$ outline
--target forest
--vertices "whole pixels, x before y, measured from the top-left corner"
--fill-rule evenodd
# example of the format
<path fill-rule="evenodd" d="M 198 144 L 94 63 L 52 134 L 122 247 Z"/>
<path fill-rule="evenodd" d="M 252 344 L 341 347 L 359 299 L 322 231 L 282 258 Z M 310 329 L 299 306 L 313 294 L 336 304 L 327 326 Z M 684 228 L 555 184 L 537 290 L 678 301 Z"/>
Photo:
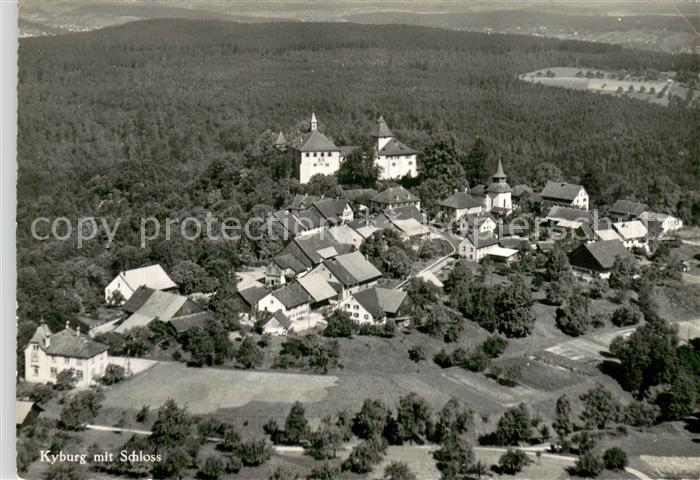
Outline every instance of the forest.
<path fill-rule="evenodd" d="M 19 54 L 18 169 L 18 288 L 20 349 L 42 319 L 55 331 L 68 319 L 97 312 L 105 285 L 119 270 L 157 262 L 182 276 L 207 276 L 222 282 L 233 268 L 267 259 L 275 247 L 258 242 L 160 241 L 138 249 L 137 232 L 141 216 L 203 218 L 207 211 L 219 217 L 236 216 L 242 219 L 281 207 L 292 195 L 318 186 L 299 186 L 283 158 L 271 148 L 276 132 L 295 133 L 304 129 L 314 109 L 321 129 L 339 144 L 364 144 L 377 117 L 383 115 L 398 138 L 420 151 L 439 140 L 462 156 L 481 138 L 493 167 L 501 155 L 510 183 L 538 183 L 549 174 L 584 183 L 597 206 L 622 198 L 637 198 L 660 210 L 679 214 L 686 222 L 700 222 L 700 111 L 674 106 L 663 108 L 638 102 L 518 82 L 517 73 L 556 65 L 586 68 L 700 72 L 699 57 L 627 50 L 618 46 L 513 35 L 493 35 L 397 25 L 383 26 L 284 23 L 247 25 L 216 21 L 152 20 L 92 32 L 21 40 Z M 74 241 L 37 241 L 30 236 L 31 221 L 38 217 L 123 219 L 116 241 L 107 249 L 100 240 L 78 249 Z"/>

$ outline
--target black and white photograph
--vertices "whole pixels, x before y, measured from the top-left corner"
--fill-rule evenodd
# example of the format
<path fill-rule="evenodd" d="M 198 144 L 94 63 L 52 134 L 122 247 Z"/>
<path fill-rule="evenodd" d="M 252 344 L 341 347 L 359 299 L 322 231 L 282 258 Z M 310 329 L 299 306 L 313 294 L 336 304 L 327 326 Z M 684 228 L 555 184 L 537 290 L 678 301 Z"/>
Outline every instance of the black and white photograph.
<path fill-rule="evenodd" d="M 3 68 L 13 68 L 7 89 L 17 108 L 4 102 L 3 147 L 17 148 L 1 162 L 17 175 L 3 185 L 16 201 L 2 221 L 11 243 L 2 267 L 17 290 L 5 303 L 10 374 L 2 384 L 15 408 L 15 478 L 34 480 L 195 479 L 204 480 L 643 480 L 700 478 L 700 5 L 699 1 L 213 0 L 20 0 L 16 5 L 16 58 L 2 57 Z"/>

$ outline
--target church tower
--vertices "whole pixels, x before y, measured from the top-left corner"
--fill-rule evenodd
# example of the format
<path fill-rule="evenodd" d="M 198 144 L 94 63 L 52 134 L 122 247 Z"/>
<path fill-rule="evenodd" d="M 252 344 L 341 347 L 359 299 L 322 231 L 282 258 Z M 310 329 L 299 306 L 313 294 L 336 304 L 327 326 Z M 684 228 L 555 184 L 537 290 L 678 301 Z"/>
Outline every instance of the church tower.
<path fill-rule="evenodd" d="M 311 123 L 311 131 L 317 131 L 317 120 L 314 112 L 312 112 Z"/>
<path fill-rule="evenodd" d="M 512 207 L 511 188 L 506 181 L 507 177 L 504 172 L 501 159 L 499 156 L 497 171 L 492 177 L 492 181 L 487 190 L 487 210 L 496 213 L 507 214 L 512 211 Z"/>

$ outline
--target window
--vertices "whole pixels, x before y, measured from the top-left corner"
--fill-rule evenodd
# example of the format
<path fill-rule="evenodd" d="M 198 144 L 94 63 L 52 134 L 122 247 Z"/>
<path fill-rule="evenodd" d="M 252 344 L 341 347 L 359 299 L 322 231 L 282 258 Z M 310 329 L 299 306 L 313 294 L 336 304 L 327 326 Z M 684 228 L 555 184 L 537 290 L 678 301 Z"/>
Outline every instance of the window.
<path fill-rule="evenodd" d="M 53 377 L 57 377 L 57 368 L 54 367 L 50 369 L 50 376 Z"/>
<path fill-rule="evenodd" d="M 33 366 L 33 374 L 34 376 L 38 376 L 39 372 L 39 367 L 37 366 Z"/>
<path fill-rule="evenodd" d="M 357 310 L 359 310 L 359 306 L 358 305 L 354 305 L 354 309 Z"/>
<path fill-rule="evenodd" d="M 309 152 L 306 152 L 305 155 L 305 157 L 309 157 L 310 156 Z"/>
<path fill-rule="evenodd" d="M 350 305 L 349 304 L 345 304 L 345 308 L 348 309 L 350 309 Z"/>
<path fill-rule="evenodd" d="M 368 319 L 369 317 L 369 315 L 368 314 L 364 314 L 364 319 Z"/>
<path fill-rule="evenodd" d="M 82 380 L 83 378 L 83 371 L 81 370 L 76 370 L 76 376 L 78 380 Z"/>
<path fill-rule="evenodd" d="M 70 358 L 68 357 L 64 357 L 64 363 L 66 364 L 70 364 Z"/>
<path fill-rule="evenodd" d="M 359 315 L 356 311 L 356 313 L 353 314 L 355 315 L 352 315 L 356 318 L 360 316 Z"/>
<path fill-rule="evenodd" d="M 33 343 L 32 348 L 34 351 L 38 351 L 39 347 L 38 344 L 34 344 Z"/>

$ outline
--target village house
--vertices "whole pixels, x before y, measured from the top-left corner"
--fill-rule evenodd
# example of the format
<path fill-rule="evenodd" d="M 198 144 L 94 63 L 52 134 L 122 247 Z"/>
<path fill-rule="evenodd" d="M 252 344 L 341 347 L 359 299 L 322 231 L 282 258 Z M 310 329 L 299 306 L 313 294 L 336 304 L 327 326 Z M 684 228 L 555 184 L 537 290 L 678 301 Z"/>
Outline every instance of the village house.
<path fill-rule="evenodd" d="M 408 313 L 410 301 L 406 292 L 399 290 L 374 287 L 354 293 L 346 298 L 338 305 L 337 309 L 347 313 L 353 321 L 363 324 L 382 324 L 386 323 L 387 319 L 395 318 Z"/>
<path fill-rule="evenodd" d="M 638 220 L 634 220 L 632 221 L 613 223 L 613 229 L 616 231 L 625 247 L 629 249 L 636 247 L 639 248 L 647 248 L 647 237 L 648 231 L 644 223 Z"/>
<path fill-rule="evenodd" d="M 176 337 L 194 328 L 204 328 L 209 321 L 213 319 L 213 314 L 209 311 L 202 311 L 173 318 L 164 323 Z"/>
<path fill-rule="evenodd" d="M 342 300 L 346 296 L 361 290 L 374 286 L 382 276 L 381 272 L 358 251 L 353 252 L 338 256 L 324 261 L 310 272 L 313 274 L 320 273 L 329 283 L 339 285 L 336 289 L 339 293 L 338 298 Z"/>
<path fill-rule="evenodd" d="M 375 224 L 382 229 L 389 229 L 393 230 L 397 233 L 404 239 L 425 239 L 429 237 L 432 232 L 422 222 L 411 216 L 399 217 L 394 214 L 392 209 L 388 209 L 383 213 L 377 215 L 374 220 Z"/>
<path fill-rule="evenodd" d="M 355 216 L 348 200 L 342 199 L 325 198 L 312 203 L 311 207 L 316 210 L 322 219 L 325 225 L 337 225 L 346 222 L 352 221 Z"/>
<path fill-rule="evenodd" d="M 657 226 L 662 234 L 667 234 L 667 233 L 679 230 L 684 227 L 681 219 L 665 213 L 657 213 L 649 211 L 644 211 L 639 218 L 649 226 Z"/>
<path fill-rule="evenodd" d="M 292 254 L 301 264 L 310 269 L 322 262 L 323 260 L 352 251 L 354 248 L 352 244 L 344 243 L 340 242 L 332 235 L 331 230 L 325 230 L 310 235 L 297 237 L 285 246 L 280 255 Z"/>
<path fill-rule="evenodd" d="M 269 287 L 275 287 L 283 285 L 289 282 L 308 269 L 305 265 L 300 262 L 293 254 L 284 254 L 275 257 L 266 264 L 265 271 L 265 285 Z"/>
<path fill-rule="evenodd" d="M 613 220 L 618 222 L 637 219 L 641 214 L 647 210 L 647 205 L 645 204 L 629 200 L 617 200 L 608 210 L 608 214 Z"/>
<path fill-rule="evenodd" d="M 309 295 L 312 309 L 317 309 L 330 304 L 337 302 L 341 286 L 330 281 L 320 272 L 310 273 L 300 277 L 296 281 L 306 292 Z"/>
<path fill-rule="evenodd" d="M 371 135 L 377 139 L 375 150 L 375 164 L 379 169 L 379 180 L 396 179 L 404 177 L 417 177 L 417 152 L 403 143 L 397 140 L 387 125 L 383 117 L 380 117 L 374 130 Z"/>
<path fill-rule="evenodd" d="M 438 202 L 437 204 L 440 210 L 440 216 L 443 221 L 450 222 L 457 222 L 463 217 L 467 215 L 473 216 L 482 213 L 483 209 L 483 203 L 482 198 L 476 197 L 466 192 L 456 192 L 445 199 Z"/>
<path fill-rule="evenodd" d="M 543 208 L 548 208 L 554 205 L 581 209 L 584 210 L 589 210 L 589 198 L 588 194 L 583 186 L 564 182 L 560 182 L 548 181 L 541 193 Z"/>
<path fill-rule="evenodd" d="M 513 262 L 517 259 L 519 254 L 519 250 L 514 248 L 505 247 L 499 244 L 498 246 L 494 247 L 488 251 L 486 255 L 495 262 L 509 264 Z"/>
<path fill-rule="evenodd" d="M 497 225 L 495 219 L 489 214 L 479 214 L 475 215 L 468 215 L 460 220 L 460 230 L 465 235 L 466 235 L 472 232 L 477 232 L 480 234 L 492 234 L 496 231 Z"/>
<path fill-rule="evenodd" d="M 234 305 L 239 314 L 240 322 L 246 324 L 251 324 L 255 315 L 255 309 L 257 306 L 259 301 L 269 293 L 267 289 L 257 286 L 253 286 L 245 289 L 236 291 L 233 297 Z"/>
<path fill-rule="evenodd" d="M 585 224 L 590 226 L 593 222 L 593 216 L 587 211 L 581 209 L 558 206 L 551 206 L 544 220 L 552 226 L 555 226 L 562 229 L 576 230 Z"/>
<path fill-rule="evenodd" d="M 261 322 L 263 334 L 276 335 L 286 335 L 293 331 L 293 323 L 280 309 L 273 314 Z"/>
<path fill-rule="evenodd" d="M 479 235 L 476 231 L 465 237 L 459 245 L 458 252 L 460 256 L 465 258 L 470 261 L 479 262 L 491 252 L 495 251 L 499 248 L 499 242 L 498 238 L 490 234 L 485 234 Z"/>
<path fill-rule="evenodd" d="M 171 279 L 160 265 L 153 265 L 144 267 L 123 271 L 118 274 L 105 288 L 105 299 L 108 304 L 120 305 L 129 299 L 137 289 L 143 286 L 156 290 L 169 290 L 177 288 L 176 283 Z"/>
<path fill-rule="evenodd" d="M 256 303 L 255 312 L 268 312 L 273 313 L 280 311 L 293 323 L 304 320 L 307 318 L 311 310 L 310 304 L 311 300 L 309 294 L 296 282 L 284 286 L 267 294 Z"/>
<path fill-rule="evenodd" d="M 177 294 L 153 289 L 146 287 L 140 287 L 121 308 L 128 316 L 114 328 L 114 333 L 124 333 L 133 328 L 147 326 L 156 319 L 163 322 L 167 322 L 174 318 L 201 312 L 204 310 L 187 297 Z"/>
<path fill-rule="evenodd" d="M 623 260 L 628 259 L 636 263 L 636 259 L 625 247 L 621 241 L 617 240 L 609 240 L 605 241 L 599 241 L 588 244 L 582 244 L 568 255 L 569 261 L 574 270 L 591 275 L 596 275 L 602 278 L 608 278 L 614 263 L 618 258 Z"/>
<path fill-rule="evenodd" d="M 80 332 L 80 328 L 72 329 L 67 321 L 64 331 L 53 334 L 47 325 L 42 323 L 36 330 L 25 349 L 25 380 L 34 383 L 55 383 L 58 374 L 65 370 L 72 370 L 76 383 L 76 387 L 86 387 L 95 383 L 97 377 L 101 377 L 104 373 L 108 363 L 108 346 L 94 340 L 87 335 Z"/>
<path fill-rule="evenodd" d="M 396 208 L 406 206 L 414 206 L 420 210 L 420 200 L 417 196 L 400 186 L 395 187 L 390 187 L 374 196 L 371 200 L 372 205 L 380 211 L 384 211 L 388 207 Z"/>

